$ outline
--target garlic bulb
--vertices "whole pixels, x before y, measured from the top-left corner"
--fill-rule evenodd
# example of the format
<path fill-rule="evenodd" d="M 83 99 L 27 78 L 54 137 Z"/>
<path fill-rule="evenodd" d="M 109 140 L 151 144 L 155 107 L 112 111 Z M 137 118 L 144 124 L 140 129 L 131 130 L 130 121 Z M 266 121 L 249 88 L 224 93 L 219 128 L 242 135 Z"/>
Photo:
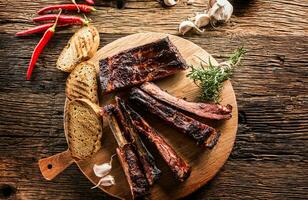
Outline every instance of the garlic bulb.
<path fill-rule="evenodd" d="M 209 10 L 209 14 L 210 18 L 214 20 L 215 21 L 219 21 L 226 22 L 230 19 L 233 12 L 233 7 L 228 0 L 216 0 L 216 1 L 213 5 Z"/>
<path fill-rule="evenodd" d="M 197 14 L 195 17 L 195 21 L 194 23 L 198 28 L 203 27 L 209 24 L 210 20 L 210 17 L 208 13 L 203 13 L 201 14 Z"/>
<path fill-rule="evenodd" d="M 189 31 L 193 29 L 197 30 L 199 32 L 204 32 L 202 31 L 192 22 L 188 20 L 186 20 L 182 22 L 181 23 L 179 26 L 179 33 L 183 35 Z"/>
<path fill-rule="evenodd" d="M 108 175 L 104 177 L 99 180 L 98 184 L 92 187 L 91 189 L 93 189 L 100 186 L 101 185 L 107 187 L 114 185 L 115 185 L 115 181 L 113 176 L 112 175 Z"/>
<path fill-rule="evenodd" d="M 175 5 L 178 3 L 174 0 L 163 0 L 163 1 L 165 5 L 170 7 Z"/>

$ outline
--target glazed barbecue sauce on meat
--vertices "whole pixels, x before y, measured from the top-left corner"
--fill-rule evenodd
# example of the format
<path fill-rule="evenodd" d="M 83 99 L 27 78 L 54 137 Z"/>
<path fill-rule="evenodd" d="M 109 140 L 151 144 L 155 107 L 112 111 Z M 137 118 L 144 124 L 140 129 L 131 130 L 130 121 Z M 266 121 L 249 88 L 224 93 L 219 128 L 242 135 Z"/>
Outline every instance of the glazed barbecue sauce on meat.
<path fill-rule="evenodd" d="M 171 42 L 168 37 L 167 37 L 151 43 L 150 43 L 121 52 L 113 56 L 100 60 L 99 65 L 100 69 L 99 74 L 100 83 L 103 94 L 109 93 L 116 90 L 140 84 L 144 82 L 159 79 L 173 74 L 179 71 L 187 69 L 188 67 L 186 63 L 175 46 Z"/>

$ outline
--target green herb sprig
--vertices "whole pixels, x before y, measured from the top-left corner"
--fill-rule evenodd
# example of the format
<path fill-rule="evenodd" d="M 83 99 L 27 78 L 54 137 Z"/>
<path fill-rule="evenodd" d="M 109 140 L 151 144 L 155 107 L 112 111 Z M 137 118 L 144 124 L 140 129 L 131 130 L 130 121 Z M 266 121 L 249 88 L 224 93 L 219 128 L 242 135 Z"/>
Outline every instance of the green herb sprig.
<path fill-rule="evenodd" d="M 242 59 L 246 52 L 246 50 L 242 47 L 234 52 L 229 58 L 228 61 L 221 63 L 217 66 L 213 65 L 209 58 L 209 63 L 207 66 L 203 63 L 207 63 L 200 58 L 201 62 L 201 67 L 197 67 L 191 66 L 191 70 L 187 76 L 192 79 L 197 86 L 201 88 L 201 93 L 199 97 L 201 101 L 208 101 L 217 103 L 220 102 L 220 93 L 223 86 L 223 82 L 231 78 L 232 75 L 235 68 L 240 65 Z"/>

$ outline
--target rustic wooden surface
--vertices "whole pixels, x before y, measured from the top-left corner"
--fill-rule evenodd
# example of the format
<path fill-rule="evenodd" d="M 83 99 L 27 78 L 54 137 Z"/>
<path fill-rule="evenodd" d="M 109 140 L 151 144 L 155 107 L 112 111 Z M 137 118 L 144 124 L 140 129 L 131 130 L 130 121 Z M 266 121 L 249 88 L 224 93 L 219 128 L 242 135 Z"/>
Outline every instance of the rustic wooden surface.
<path fill-rule="evenodd" d="M 230 24 L 208 31 L 202 36 L 191 34 L 185 37 L 205 49 L 220 61 L 224 60 L 231 51 L 242 44 L 249 50 L 242 69 L 237 71 L 232 81 L 237 97 L 239 109 L 239 128 L 235 146 L 229 159 L 217 176 L 208 184 L 186 199 L 305 199 L 308 195 L 308 76 L 307 68 L 308 54 L 308 30 L 307 19 L 308 7 L 306 1 L 296 0 L 292 1 L 282 0 L 236 0 L 235 11 Z M 52 43 L 38 61 L 38 66 L 34 71 L 32 82 L 25 81 L 25 74 L 32 50 L 39 40 L 38 36 L 20 39 L 13 36 L 15 32 L 31 26 L 30 17 L 34 15 L 36 10 L 51 3 L 64 3 L 70 1 L 26 1 L 18 0 L 14 1 L 0 0 L 0 176 L 0 199 L 112 199 L 98 189 L 90 190 L 92 184 L 79 171 L 76 164 L 69 168 L 52 182 L 45 181 L 41 175 L 37 164 L 38 158 L 49 156 L 65 150 L 67 146 L 63 131 L 64 86 L 66 75 L 55 68 L 56 57 L 75 29 L 67 29 L 56 35 Z M 98 11 L 92 17 L 101 34 L 101 46 L 132 33 L 144 31 L 158 31 L 175 34 L 179 22 L 195 12 L 203 9 L 202 5 L 186 6 L 182 3 L 172 9 L 163 9 L 154 1 L 129 0 L 124 10 L 116 10 L 114 2 L 99 1 Z"/>

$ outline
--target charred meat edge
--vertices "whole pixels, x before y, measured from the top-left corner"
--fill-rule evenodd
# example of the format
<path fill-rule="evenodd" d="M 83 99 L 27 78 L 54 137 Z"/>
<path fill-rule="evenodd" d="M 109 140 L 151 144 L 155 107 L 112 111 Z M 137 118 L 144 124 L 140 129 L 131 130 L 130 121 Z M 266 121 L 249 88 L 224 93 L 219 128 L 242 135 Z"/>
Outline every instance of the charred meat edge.
<path fill-rule="evenodd" d="M 116 103 L 116 115 L 119 120 L 120 124 L 121 124 L 124 131 L 125 138 L 134 145 L 135 148 L 140 161 L 147 179 L 150 186 L 152 185 L 159 179 L 161 172 L 158 168 L 155 162 L 154 158 L 143 143 L 142 141 L 133 128 L 131 123 L 129 119 L 128 118 L 124 116 L 124 114 L 121 109 L 119 109 L 122 100 L 118 97 L 117 96 L 115 97 Z"/>
<path fill-rule="evenodd" d="M 106 113 L 106 117 L 108 118 L 110 128 L 117 142 L 118 146 L 116 150 L 120 163 L 123 169 L 129 185 L 131 193 L 133 199 L 138 199 L 147 198 L 149 195 L 149 186 L 137 156 L 134 148 L 132 144 L 127 142 L 127 141 L 123 135 L 120 128 L 114 113 L 114 106 L 109 105 L 104 107 Z"/>
<path fill-rule="evenodd" d="M 176 47 L 172 43 L 168 37 L 150 43 L 130 49 L 126 50 L 107 58 L 100 60 L 99 64 L 100 68 L 99 73 L 101 89 L 104 94 L 120 89 L 140 84 L 145 82 L 162 78 L 173 74 L 179 71 L 187 69 L 188 67 L 185 61 Z"/>
<path fill-rule="evenodd" d="M 196 115 L 203 118 L 220 120 L 223 119 L 230 119 L 232 116 L 232 106 L 228 104 L 228 105 L 224 106 L 217 104 L 202 103 L 190 102 L 184 100 L 171 95 L 161 89 L 156 85 L 153 83 L 147 82 L 140 86 L 142 90 L 149 94 L 156 99 L 160 101 L 162 101 L 174 107 L 188 112 Z"/>
<path fill-rule="evenodd" d="M 215 129 L 188 116 L 174 109 L 159 102 L 148 94 L 144 92 L 138 88 L 133 88 L 131 92 L 129 97 L 130 101 L 137 103 L 141 108 L 146 110 L 157 116 L 163 120 L 163 121 L 177 129 L 178 131 L 183 133 L 191 137 L 196 140 L 198 145 L 205 147 L 211 148 L 215 146 L 220 135 Z"/>
<path fill-rule="evenodd" d="M 183 181 L 189 177 L 191 170 L 191 168 L 188 163 L 184 161 L 166 141 L 152 128 L 149 125 L 141 116 L 122 100 L 119 101 L 119 106 L 122 111 L 125 115 L 130 121 L 137 133 L 142 135 L 146 137 L 151 143 L 153 143 L 165 162 L 171 170 L 177 179 L 182 182 Z"/>

